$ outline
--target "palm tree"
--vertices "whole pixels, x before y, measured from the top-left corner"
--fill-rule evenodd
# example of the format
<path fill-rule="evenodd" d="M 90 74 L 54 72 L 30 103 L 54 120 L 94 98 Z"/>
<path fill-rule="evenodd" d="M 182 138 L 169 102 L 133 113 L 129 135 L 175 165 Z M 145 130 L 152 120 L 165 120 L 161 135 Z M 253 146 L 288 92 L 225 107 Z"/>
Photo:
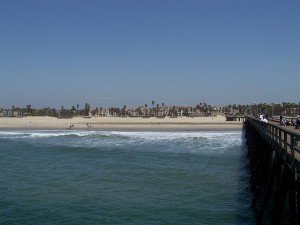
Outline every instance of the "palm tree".
<path fill-rule="evenodd" d="M 123 107 L 123 111 L 124 117 L 126 114 L 126 110 L 127 106 L 125 104 Z"/>
<path fill-rule="evenodd" d="M 142 112 L 141 107 L 142 109 L 141 105 L 139 108 L 138 106 L 138 116 L 141 116 L 142 114 Z"/>
<path fill-rule="evenodd" d="M 31 105 L 26 105 L 27 113 L 31 113 Z"/>
<path fill-rule="evenodd" d="M 176 108 L 174 105 L 172 108 L 172 117 L 174 115 Z"/>
<path fill-rule="evenodd" d="M 155 113 L 154 112 L 154 107 L 155 101 L 153 99 L 152 104 L 152 109 L 153 117 Z"/>
<path fill-rule="evenodd" d="M 85 103 L 85 112 L 86 116 L 89 116 L 90 109 L 90 105 L 87 103 Z"/>
<path fill-rule="evenodd" d="M 146 116 L 146 114 L 147 104 L 145 104 L 144 116 Z"/>
<path fill-rule="evenodd" d="M 159 104 L 156 104 L 155 114 L 158 115 L 159 108 Z"/>

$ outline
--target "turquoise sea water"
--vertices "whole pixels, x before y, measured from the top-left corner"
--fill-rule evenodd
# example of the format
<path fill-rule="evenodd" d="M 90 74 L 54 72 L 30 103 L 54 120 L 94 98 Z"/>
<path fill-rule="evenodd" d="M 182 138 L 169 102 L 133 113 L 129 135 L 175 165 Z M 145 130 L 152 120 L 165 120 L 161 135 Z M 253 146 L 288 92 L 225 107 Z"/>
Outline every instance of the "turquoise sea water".
<path fill-rule="evenodd" d="M 242 131 L 212 132 L 127 132 L 105 131 L 17 131 L 1 130 L 0 138 L 0 224 L 62 224 L 66 225 L 85 224 L 166 224 L 174 225 L 191 224 L 231 225 L 236 224 L 254 224 L 254 214 L 251 208 L 251 194 L 249 190 L 249 175 L 247 166 L 246 149 Z"/>

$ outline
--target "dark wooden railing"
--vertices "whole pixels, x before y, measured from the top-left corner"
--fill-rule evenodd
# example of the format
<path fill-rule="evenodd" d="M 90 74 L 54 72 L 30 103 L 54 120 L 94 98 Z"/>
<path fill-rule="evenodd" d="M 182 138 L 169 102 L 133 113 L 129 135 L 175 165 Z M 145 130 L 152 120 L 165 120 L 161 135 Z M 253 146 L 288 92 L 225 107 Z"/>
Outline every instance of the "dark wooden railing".
<path fill-rule="evenodd" d="M 268 123 L 263 122 L 253 117 L 249 117 L 245 116 L 247 122 L 248 121 L 266 142 L 270 145 L 286 160 L 288 160 L 289 166 L 292 167 L 296 166 L 299 167 L 300 157 L 300 150 L 299 145 L 300 137 L 300 133 L 294 131 L 278 124 Z"/>

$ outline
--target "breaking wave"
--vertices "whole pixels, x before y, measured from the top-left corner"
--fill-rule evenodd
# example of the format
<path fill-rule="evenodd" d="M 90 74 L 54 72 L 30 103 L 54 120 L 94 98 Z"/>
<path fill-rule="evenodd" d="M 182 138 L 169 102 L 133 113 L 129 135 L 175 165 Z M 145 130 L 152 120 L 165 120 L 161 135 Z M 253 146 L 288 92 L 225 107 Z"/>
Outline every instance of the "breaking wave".
<path fill-rule="evenodd" d="M 25 131 L 0 131 L 0 139 L 15 140 L 22 140 L 34 144 L 38 144 L 42 142 L 44 145 L 48 145 L 71 147 L 98 148 L 125 147 L 135 146 L 143 148 L 146 145 L 151 148 L 156 150 L 158 145 L 164 151 L 173 152 L 171 151 L 179 152 L 183 149 L 188 150 L 195 153 L 201 151 L 201 152 L 205 151 L 208 153 L 222 153 L 227 149 L 239 145 L 240 147 L 242 140 L 242 131 L 218 131 L 182 132 L 134 132 L 112 131 L 69 131 L 53 130 Z"/>

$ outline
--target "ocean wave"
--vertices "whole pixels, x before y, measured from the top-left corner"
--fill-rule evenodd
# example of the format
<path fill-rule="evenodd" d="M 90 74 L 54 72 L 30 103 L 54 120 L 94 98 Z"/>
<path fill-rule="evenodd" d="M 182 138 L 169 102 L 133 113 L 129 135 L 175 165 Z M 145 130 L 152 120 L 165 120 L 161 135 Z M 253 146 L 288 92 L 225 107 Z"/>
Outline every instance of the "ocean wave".
<path fill-rule="evenodd" d="M 101 148 L 110 149 L 114 147 L 122 149 L 144 149 L 146 145 L 148 150 L 155 151 L 157 150 L 167 152 L 184 152 L 208 154 L 218 154 L 226 152 L 227 149 L 234 146 L 240 145 L 242 141 L 242 132 L 228 132 L 212 131 L 206 132 L 202 131 L 198 132 L 151 132 L 99 131 L 75 131 L 77 130 L 67 131 L 56 130 L 47 131 L 43 130 L 39 131 L 25 131 L 0 131 L 0 138 L 3 139 L 25 140 L 33 144 L 40 144 L 42 140 L 43 145 L 73 147 L 96 148 Z"/>
<path fill-rule="evenodd" d="M 21 131 L 17 132 L 13 131 L 1 131 L 0 134 L 0 138 L 42 138 L 46 138 L 66 136 L 75 136 L 82 137 L 91 136 L 96 132 L 90 131 Z"/>
<path fill-rule="evenodd" d="M 122 131 L 76 131 L 46 130 L 29 131 L 23 130 L 25 131 L 0 131 L 0 137 L 18 137 L 22 136 L 29 137 L 48 137 L 71 136 L 77 136 L 81 137 L 92 136 L 120 136 L 124 137 L 145 139 L 152 140 L 171 140 L 179 138 L 203 138 L 212 139 L 229 136 L 236 135 L 240 135 L 241 133 L 240 131 L 232 132 L 211 131 L 207 132 L 203 131 L 197 132 L 147 132 L 138 131 L 140 132 Z"/>
<path fill-rule="evenodd" d="M 229 146 L 235 145 L 241 143 L 241 138 L 242 132 L 206 132 L 202 131 L 200 132 L 113 132 L 112 135 L 117 135 L 121 137 L 125 137 L 130 140 L 134 141 L 138 141 L 142 143 L 147 143 L 151 144 L 160 143 L 185 144 L 189 147 L 195 147 L 195 145 L 200 146 L 206 146 L 212 149 L 221 148 L 226 148 Z"/>

